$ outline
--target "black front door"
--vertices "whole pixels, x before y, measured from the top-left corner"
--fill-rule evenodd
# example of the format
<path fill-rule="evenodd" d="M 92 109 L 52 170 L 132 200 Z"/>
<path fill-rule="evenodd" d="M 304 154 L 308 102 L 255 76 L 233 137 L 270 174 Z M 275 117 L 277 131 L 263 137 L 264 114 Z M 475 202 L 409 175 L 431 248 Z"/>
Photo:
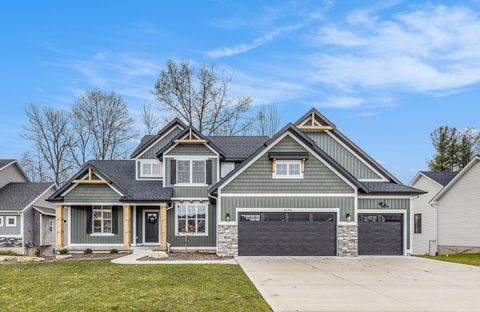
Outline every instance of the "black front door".
<path fill-rule="evenodd" d="M 159 213 L 157 212 L 145 212 L 144 227 L 145 225 L 145 243 L 159 243 Z"/>

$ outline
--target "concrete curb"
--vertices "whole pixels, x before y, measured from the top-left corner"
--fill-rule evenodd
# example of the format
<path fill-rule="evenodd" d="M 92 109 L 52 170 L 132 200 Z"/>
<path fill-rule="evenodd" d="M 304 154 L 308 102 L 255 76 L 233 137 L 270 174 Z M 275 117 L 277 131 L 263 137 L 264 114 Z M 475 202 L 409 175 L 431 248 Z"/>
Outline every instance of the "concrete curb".
<path fill-rule="evenodd" d="M 149 251 L 139 250 L 131 254 L 126 256 L 114 259 L 111 262 L 115 264 L 145 265 L 158 264 L 218 264 L 235 265 L 239 265 L 235 259 L 221 260 L 178 260 L 170 261 L 166 260 L 152 261 L 139 261 L 138 259 L 148 256 Z"/>

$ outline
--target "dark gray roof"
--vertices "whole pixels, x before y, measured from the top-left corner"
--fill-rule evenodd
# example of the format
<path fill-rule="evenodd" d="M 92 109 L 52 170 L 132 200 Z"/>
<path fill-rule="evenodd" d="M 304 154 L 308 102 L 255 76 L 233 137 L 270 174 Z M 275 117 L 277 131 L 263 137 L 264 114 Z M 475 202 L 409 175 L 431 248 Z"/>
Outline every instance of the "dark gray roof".
<path fill-rule="evenodd" d="M 54 184 L 50 182 L 13 182 L 6 185 L 0 189 L 0 211 L 21 211 L 29 205 L 39 196 L 43 193 Z"/>
<path fill-rule="evenodd" d="M 438 172 L 430 171 L 419 171 L 423 174 L 429 178 L 442 185 L 442 186 L 446 186 L 459 172 L 458 171 L 454 172 L 448 172 L 442 171 Z"/>
<path fill-rule="evenodd" d="M 409 195 L 422 194 L 427 193 L 423 191 L 415 188 L 392 182 L 361 182 L 368 190 L 368 194 L 384 194 L 382 193 L 391 194 L 402 194 Z"/>
<path fill-rule="evenodd" d="M 267 136 L 208 136 L 207 138 L 214 144 L 224 152 L 225 156 L 225 160 L 237 160 L 239 161 L 247 159 L 251 155 L 269 139 Z"/>
<path fill-rule="evenodd" d="M 159 135 L 145 135 L 141 140 L 139 144 L 132 153 L 132 157 L 136 157 L 133 155 L 137 155 L 138 154 L 142 151 L 149 145 L 154 142 L 157 138 L 161 138 L 160 137 Z"/>
<path fill-rule="evenodd" d="M 172 195 L 173 189 L 170 187 L 162 187 L 162 180 L 135 180 L 135 160 L 93 160 L 88 162 L 110 178 L 112 182 L 125 192 L 126 199 L 130 200 L 143 201 L 170 200 Z"/>
<path fill-rule="evenodd" d="M 15 161 L 15 159 L 0 159 L 0 169 L 9 164 Z"/>
<path fill-rule="evenodd" d="M 91 160 L 74 176 L 57 191 L 50 199 L 53 201 L 57 201 L 59 197 L 71 184 L 73 180 L 83 175 L 89 167 L 96 173 L 120 191 L 125 196 L 120 200 L 125 201 L 170 201 L 173 190 L 171 187 L 162 187 L 162 180 L 136 180 L 135 171 L 135 160 Z"/>

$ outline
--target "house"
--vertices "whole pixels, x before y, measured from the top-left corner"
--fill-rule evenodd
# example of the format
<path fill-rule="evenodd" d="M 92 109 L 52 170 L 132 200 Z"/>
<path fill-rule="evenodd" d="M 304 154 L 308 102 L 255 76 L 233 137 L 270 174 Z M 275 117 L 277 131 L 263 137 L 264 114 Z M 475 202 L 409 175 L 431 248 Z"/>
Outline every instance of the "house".
<path fill-rule="evenodd" d="M 171 250 L 182 249 L 215 251 L 220 256 L 253 255 L 321 255 L 330 256 L 383 255 L 404 255 L 411 252 L 411 239 L 412 217 L 410 210 L 411 198 L 424 192 L 403 184 L 338 130 L 334 124 L 313 108 L 295 123 L 289 123 L 271 138 L 256 136 L 206 136 L 177 119 L 168 124 L 156 135 L 144 137 L 132 154 L 130 160 L 108 161 L 91 160 L 49 199 L 56 204 L 57 228 L 57 248 L 80 249 L 131 249 L 139 246 Z"/>
<path fill-rule="evenodd" d="M 414 216 L 413 253 L 418 254 L 441 254 L 471 252 L 480 252 L 480 230 L 477 221 L 480 216 L 480 157 L 476 156 L 461 172 L 419 172 L 410 183 L 411 187 L 420 188 L 429 192 L 420 196 L 412 201 L 412 208 Z"/>
<path fill-rule="evenodd" d="M 8 159 L 0 159 L 0 250 L 7 249 L 21 253 L 25 253 L 28 247 L 37 247 L 41 246 L 44 249 L 52 248 L 55 244 L 55 212 L 53 204 L 46 201 L 56 190 L 55 183 L 41 183 L 31 182 L 16 160 Z"/>

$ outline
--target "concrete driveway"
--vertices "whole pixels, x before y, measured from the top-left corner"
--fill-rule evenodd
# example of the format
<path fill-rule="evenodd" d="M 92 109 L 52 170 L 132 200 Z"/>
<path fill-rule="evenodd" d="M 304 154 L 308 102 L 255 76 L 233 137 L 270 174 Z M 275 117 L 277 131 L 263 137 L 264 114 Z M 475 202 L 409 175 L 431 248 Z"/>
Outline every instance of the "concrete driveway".
<path fill-rule="evenodd" d="M 406 311 L 480 311 L 480 267 L 409 257 L 369 257 L 347 258 L 274 257 L 238 257 L 238 262 L 274 311 Z"/>

